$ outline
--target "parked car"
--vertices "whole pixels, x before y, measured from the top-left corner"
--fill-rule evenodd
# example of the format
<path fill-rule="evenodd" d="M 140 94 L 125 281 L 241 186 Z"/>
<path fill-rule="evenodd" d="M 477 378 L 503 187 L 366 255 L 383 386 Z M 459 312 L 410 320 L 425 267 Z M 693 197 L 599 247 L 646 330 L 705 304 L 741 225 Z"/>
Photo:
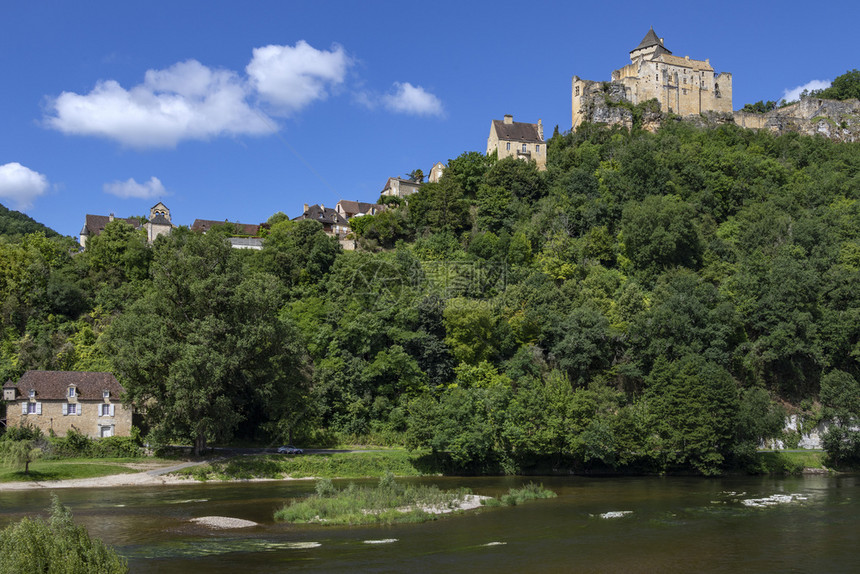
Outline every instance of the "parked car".
<path fill-rule="evenodd" d="M 278 448 L 277 451 L 280 454 L 303 454 L 303 450 L 299 448 L 295 447 L 291 445 L 286 445 Z"/>

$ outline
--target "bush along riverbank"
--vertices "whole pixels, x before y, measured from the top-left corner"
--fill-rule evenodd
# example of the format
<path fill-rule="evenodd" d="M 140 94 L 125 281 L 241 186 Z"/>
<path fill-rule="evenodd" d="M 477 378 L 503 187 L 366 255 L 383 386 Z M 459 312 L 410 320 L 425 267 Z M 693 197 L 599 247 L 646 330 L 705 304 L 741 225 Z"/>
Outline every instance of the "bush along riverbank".
<path fill-rule="evenodd" d="M 403 450 L 384 451 L 302 455 L 298 456 L 268 455 L 239 456 L 224 460 L 219 460 L 177 471 L 174 475 L 205 481 L 306 478 L 378 478 L 389 472 L 399 477 L 463 474 L 453 471 L 443 458 L 423 452 L 410 452 Z M 810 471 L 828 472 L 824 464 L 826 454 L 820 451 L 798 452 L 768 451 L 755 453 L 748 464 L 733 471 L 750 474 L 795 475 Z M 638 475 L 659 474 L 651 468 L 622 471 L 608 467 L 598 466 L 585 468 L 574 464 L 553 466 L 547 462 L 506 472 L 501 469 L 487 469 L 482 474 L 494 475 L 511 474 L 542 476 L 575 474 Z"/>
<path fill-rule="evenodd" d="M 521 489 L 512 489 L 500 499 L 475 495 L 468 489 L 443 491 L 434 485 L 403 485 L 396 482 L 392 473 L 385 473 L 376 487 L 360 487 L 351 482 L 345 489 L 337 489 L 329 479 L 320 479 L 316 485 L 316 493 L 308 498 L 291 503 L 276 512 L 274 516 L 276 520 L 297 523 L 314 523 L 330 525 L 345 525 L 415 523 L 436 519 L 440 515 L 474 509 L 483 505 L 490 506 L 515 505 L 531 499 L 556 497 L 555 493 L 532 483 Z"/>
<path fill-rule="evenodd" d="M 421 476 L 439 473 L 422 463 L 424 456 L 400 450 L 391 451 L 301 455 L 297 456 L 271 455 L 241 456 L 184 469 L 174 474 L 185 476 L 201 481 L 218 480 L 281 479 L 292 478 L 356 478 L 381 477 L 388 471 L 397 476 Z"/>

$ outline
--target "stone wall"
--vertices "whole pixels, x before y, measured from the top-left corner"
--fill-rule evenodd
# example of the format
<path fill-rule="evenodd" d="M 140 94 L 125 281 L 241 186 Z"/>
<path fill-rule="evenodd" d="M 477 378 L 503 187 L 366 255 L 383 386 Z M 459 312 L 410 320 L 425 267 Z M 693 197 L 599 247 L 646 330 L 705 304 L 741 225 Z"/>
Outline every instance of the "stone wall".
<path fill-rule="evenodd" d="M 7 426 L 26 424 L 38 427 L 47 435 L 51 429 L 57 436 L 65 436 L 72 428 L 89 437 L 96 438 L 103 436 L 103 429 L 110 428 L 110 433 L 114 436 L 129 436 L 132 423 L 132 409 L 115 400 L 107 398 L 102 401 L 83 401 L 72 398 L 63 401 L 55 400 L 37 401 L 33 399 L 22 398 L 15 402 L 7 404 Z M 37 413 L 22 414 L 22 406 L 32 402 Z M 64 414 L 64 410 L 68 411 L 69 407 L 62 406 L 74 404 L 75 414 Z M 108 406 L 103 416 L 103 404 Z M 113 416 L 109 415 L 112 409 Z"/>
<path fill-rule="evenodd" d="M 818 135 L 840 142 L 860 142 L 860 100 L 839 101 L 807 97 L 796 103 L 764 114 L 735 111 L 722 112 L 714 110 L 682 116 L 684 120 L 703 126 L 735 123 L 740 126 L 751 129 L 766 129 L 777 134 L 796 133 L 812 136 Z M 634 122 L 633 114 L 628 108 L 616 104 L 623 102 L 635 103 L 627 96 L 629 89 L 622 82 L 600 82 L 583 80 L 574 75 L 572 85 L 572 126 L 574 130 L 583 122 L 610 125 L 620 125 L 630 130 Z M 667 118 L 667 113 L 646 113 L 642 117 L 642 129 L 655 132 Z"/>
<path fill-rule="evenodd" d="M 837 101 L 811 97 L 807 97 L 796 103 L 762 114 L 739 111 L 734 112 L 734 120 L 739 126 L 755 129 L 766 129 L 778 134 L 795 132 L 805 135 L 820 135 L 830 139 L 842 142 L 860 142 L 860 101 L 856 100 Z"/>

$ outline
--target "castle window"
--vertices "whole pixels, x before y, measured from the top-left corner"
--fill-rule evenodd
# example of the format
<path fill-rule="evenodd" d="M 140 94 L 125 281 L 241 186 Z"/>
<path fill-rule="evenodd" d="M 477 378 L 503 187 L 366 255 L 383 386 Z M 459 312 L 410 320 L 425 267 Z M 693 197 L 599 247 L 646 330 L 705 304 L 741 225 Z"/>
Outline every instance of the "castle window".
<path fill-rule="evenodd" d="M 540 144 L 536 144 L 536 149 L 535 147 L 536 153 L 540 153 Z"/>

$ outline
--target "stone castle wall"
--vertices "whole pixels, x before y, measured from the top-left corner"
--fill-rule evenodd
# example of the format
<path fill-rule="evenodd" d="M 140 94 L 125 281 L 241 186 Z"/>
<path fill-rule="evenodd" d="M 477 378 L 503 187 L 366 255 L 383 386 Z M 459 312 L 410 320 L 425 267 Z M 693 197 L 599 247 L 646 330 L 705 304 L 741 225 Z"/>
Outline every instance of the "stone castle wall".
<path fill-rule="evenodd" d="M 804 97 L 799 102 L 763 114 L 738 111 L 734 112 L 734 122 L 743 127 L 754 129 L 764 129 L 780 134 L 794 132 L 806 135 L 819 135 L 841 142 L 860 142 L 860 100 L 855 99 L 842 101 L 830 100 L 812 97 Z"/>
<path fill-rule="evenodd" d="M 765 129 L 777 134 L 796 133 L 813 136 L 818 135 L 842 142 L 860 142 L 860 100 L 839 101 L 808 97 L 796 103 L 764 114 L 726 110 L 704 111 L 700 113 L 683 116 L 686 120 L 702 125 L 734 124 L 751 129 Z M 573 100 L 572 104 L 573 130 L 583 122 L 610 125 L 620 125 L 630 130 L 633 126 L 633 115 L 628 108 L 618 104 L 623 102 L 636 103 L 628 97 L 628 88 L 621 82 L 599 82 L 584 80 L 574 76 L 572 83 Z M 662 104 L 660 114 L 644 113 L 641 128 L 650 131 L 656 131 L 667 117 Z"/>

